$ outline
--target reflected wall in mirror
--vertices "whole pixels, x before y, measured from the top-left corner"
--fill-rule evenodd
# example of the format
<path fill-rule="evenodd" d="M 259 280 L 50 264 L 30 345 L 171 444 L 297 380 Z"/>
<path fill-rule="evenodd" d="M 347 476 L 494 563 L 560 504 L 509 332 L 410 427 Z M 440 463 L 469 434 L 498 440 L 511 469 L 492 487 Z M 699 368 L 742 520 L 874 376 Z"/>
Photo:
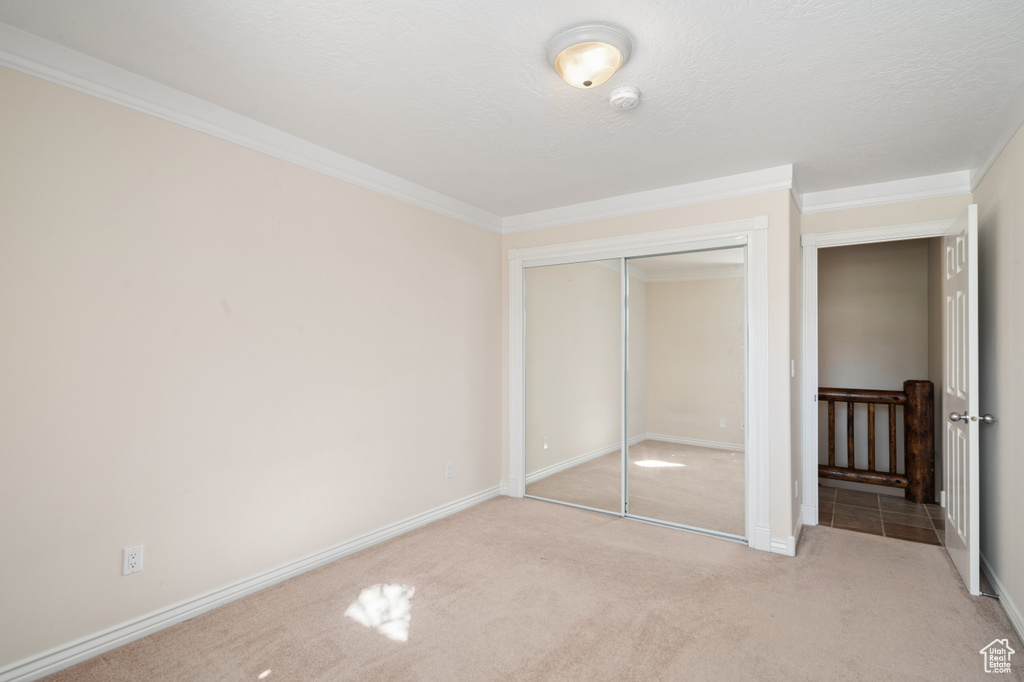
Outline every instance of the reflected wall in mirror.
<path fill-rule="evenodd" d="M 629 259 L 628 319 L 630 443 L 628 449 L 627 485 L 629 514 L 739 536 L 745 536 L 745 325 L 744 246 L 726 249 Z M 643 412 L 643 426 L 633 420 Z"/>
<path fill-rule="evenodd" d="M 621 397 L 622 393 L 622 323 L 621 260 L 610 260 L 526 268 L 524 276 L 525 380 L 525 454 L 527 495 L 619 513 L 622 503 Z"/>

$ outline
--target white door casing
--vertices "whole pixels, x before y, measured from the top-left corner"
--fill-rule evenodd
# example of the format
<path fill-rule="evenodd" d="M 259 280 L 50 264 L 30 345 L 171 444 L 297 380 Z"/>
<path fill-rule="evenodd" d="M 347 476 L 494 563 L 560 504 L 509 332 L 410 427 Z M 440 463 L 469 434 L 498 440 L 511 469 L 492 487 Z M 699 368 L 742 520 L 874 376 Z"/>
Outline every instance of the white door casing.
<path fill-rule="evenodd" d="M 803 466 L 801 488 L 802 521 L 804 525 L 818 525 L 818 405 L 817 401 L 818 379 L 818 249 L 882 242 L 943 237 L 955 221 L 942 220 L 827 233 L 811 233 L 802 235 L 803 309 L 802 364 L 803 368 L 802 399 L 802 462 Z"/>
<path fill-rule="evenodd" d="M 942 414 L 946 427 L 943 458 L 944 489 L 946 493 L 945 526 L 946 549 L 972 595 L 980 595 L 979 504 L 979 435 L 978 338 L 977 205 L 971 204 L 954 222 L 944 235 L 943 321 L 944 335 L 943 339 L 944 373 L 942 400 Z"/>

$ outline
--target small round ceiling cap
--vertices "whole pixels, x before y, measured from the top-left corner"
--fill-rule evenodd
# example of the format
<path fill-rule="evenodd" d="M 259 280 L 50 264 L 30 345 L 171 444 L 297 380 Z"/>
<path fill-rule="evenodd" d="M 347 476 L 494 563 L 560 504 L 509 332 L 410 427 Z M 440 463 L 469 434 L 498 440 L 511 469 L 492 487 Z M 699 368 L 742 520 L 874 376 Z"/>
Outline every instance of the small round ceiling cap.
<path fill-rule="evenodd" d="M 612 90 L 609 96 L 609 104 L 613 109 L 622 110 L 632 109 L 638 105 L 640 98 L 640 89 L 634 86 L 621 86 Z"/>

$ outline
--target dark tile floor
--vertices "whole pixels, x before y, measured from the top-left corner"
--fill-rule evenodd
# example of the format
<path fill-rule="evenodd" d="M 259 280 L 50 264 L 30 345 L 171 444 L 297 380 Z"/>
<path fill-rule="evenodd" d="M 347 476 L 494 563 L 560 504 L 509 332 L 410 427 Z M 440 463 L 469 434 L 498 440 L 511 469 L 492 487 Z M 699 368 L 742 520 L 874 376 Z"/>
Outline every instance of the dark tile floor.
<path fill-rule="evenodd" d="M 819 524 L 844 529 L 934 545 L 942 545 L 944 541 L 944 510 L 937 505 L 915 504 L 898 497 L 851 490 L 819 486 Z"/>

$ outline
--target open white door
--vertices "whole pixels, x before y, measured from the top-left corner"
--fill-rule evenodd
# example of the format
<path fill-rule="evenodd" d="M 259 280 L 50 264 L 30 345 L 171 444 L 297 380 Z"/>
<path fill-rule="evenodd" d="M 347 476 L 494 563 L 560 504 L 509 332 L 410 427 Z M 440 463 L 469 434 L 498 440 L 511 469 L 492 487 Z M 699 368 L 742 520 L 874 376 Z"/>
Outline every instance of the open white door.
<path fill-rule="evenodd" d="M 943 458 L 944 486 L 946 500 L 945 542 L 948 553 L 962 576 L 971 594 L 979 595 L 979 468 L 978 305 L 977 205 L 971 204 L 952 224 L 944 236 L 945 276 L 943 281 L 944 311 L 944 367 L 942 411 L 946 426 Z"/>

